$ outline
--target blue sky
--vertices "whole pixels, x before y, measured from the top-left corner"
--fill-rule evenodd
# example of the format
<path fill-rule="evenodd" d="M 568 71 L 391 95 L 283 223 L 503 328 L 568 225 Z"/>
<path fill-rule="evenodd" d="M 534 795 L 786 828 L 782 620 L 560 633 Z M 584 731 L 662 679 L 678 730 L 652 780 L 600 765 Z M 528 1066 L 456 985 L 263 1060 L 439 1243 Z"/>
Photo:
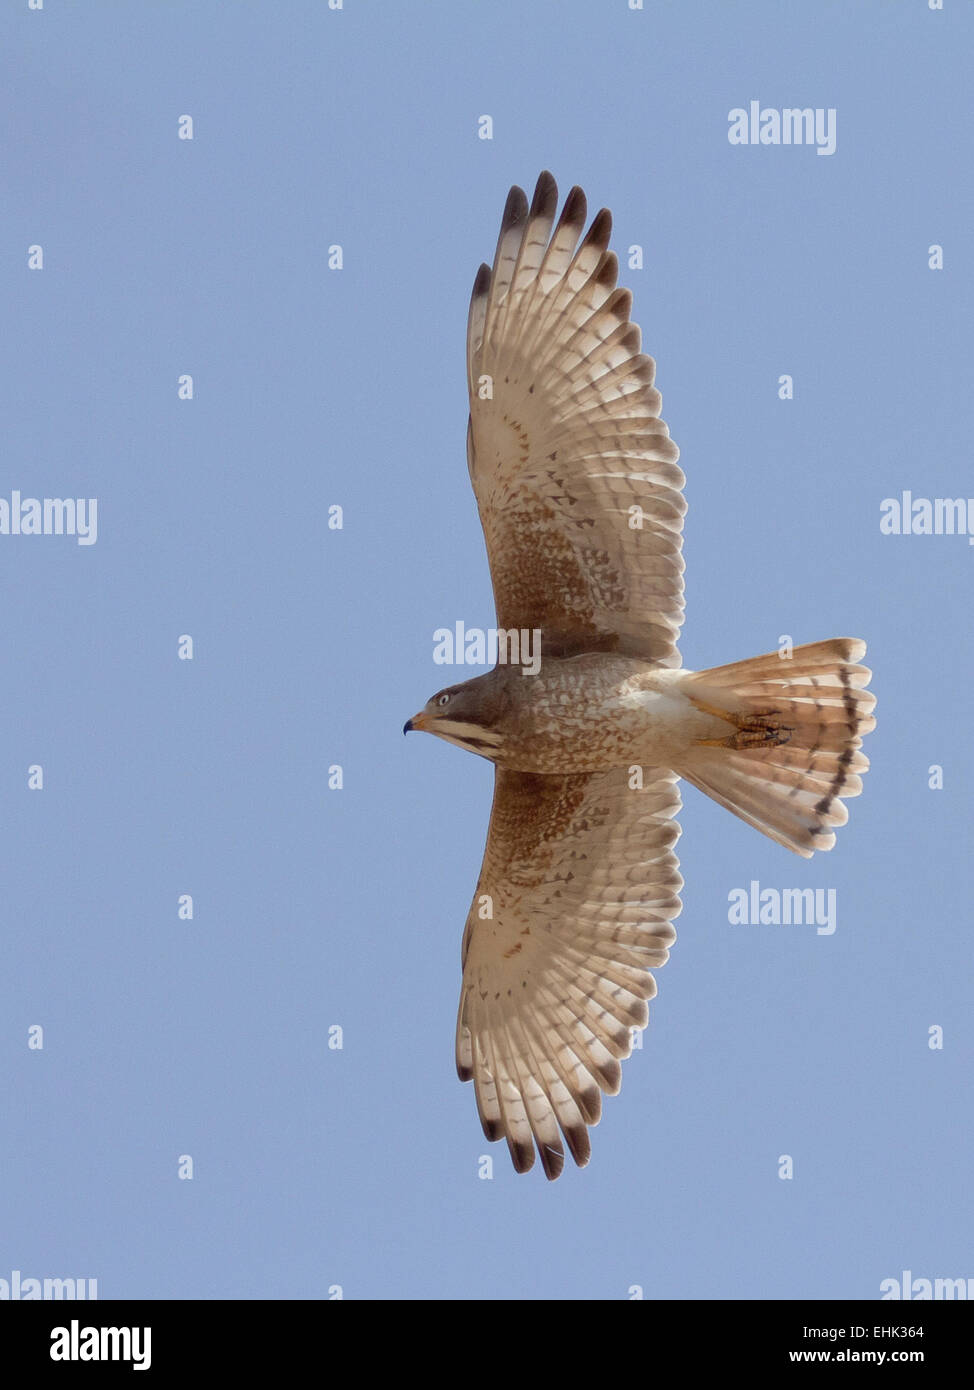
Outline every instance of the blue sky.
<path fill-rule="evenodd" d="M 0 14 L 3 455 L 0 496 L 98 498 L 98 540 L 0 534 L 6 735 L 0 748 L 4 894 L 0 1014 L 3 1092 L 0 1276 L 97 1278 L 100 1297 L 239 1298 L 573 1298 L 877 1298 L 884 1278 L 974 1276 L 971 1255 L 971 582 L 974 554 L 965 536 L 883 536 L 883 498 L 966 496 L 970 487 L 971 151 L 968 6 L 912 0 L 742 5 L 579 0 L 407 3 L 48 3 L 32 12 L 24 0 Z M 488 569 L 464 459 L 466 305 L 477 264 L 491 257 L 508 186 L 532 186 L 543 166 L 614 212 L 614 248 L 643 247 L 643 269 L 623 270 L 687 477 L 685 665 L 700 668 L 831 635 L 865 637 L 879 703 L 865 788 L 833 853 L 799 861 L 687 787 L 680 844 L 685 907 L 644 1038 L 593 1136 L 593 1163 L 553 1184 L 511 1172 L 504 1145 L 488 1146 L 452 1058 L 461 933 L 480 862 L 492 788 L 489 766 L 433 739 L 402 739 L 402 724 L 438 687 L 475 673 L 432 663 L 434 629 L 494 624 Z M 749 104 L 836 110 L 836 148 L 730 145 L 727 113 Z M 729 923 L 728 894 L 750 884 L 835 890 L 837 930 Z"/>

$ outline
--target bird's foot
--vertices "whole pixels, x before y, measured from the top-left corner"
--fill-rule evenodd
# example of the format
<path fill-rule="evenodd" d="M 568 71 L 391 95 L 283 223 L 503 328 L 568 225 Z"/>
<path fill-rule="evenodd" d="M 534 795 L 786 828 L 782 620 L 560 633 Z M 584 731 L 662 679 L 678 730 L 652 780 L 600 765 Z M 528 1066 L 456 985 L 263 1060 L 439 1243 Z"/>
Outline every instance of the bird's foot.
<path fill-rule="evenodd" d="M 694 698 L 693 703 L 703 711 L 736 726 L 736 731 L 725 737 L 698 740 L 698 744 L 703 746 L 724 747 L 740 751 L 777 746 L 789 743 L 795 727 L 785 724 L 779 711 L 771 710 L 761 713 L 720 710 Z"/>

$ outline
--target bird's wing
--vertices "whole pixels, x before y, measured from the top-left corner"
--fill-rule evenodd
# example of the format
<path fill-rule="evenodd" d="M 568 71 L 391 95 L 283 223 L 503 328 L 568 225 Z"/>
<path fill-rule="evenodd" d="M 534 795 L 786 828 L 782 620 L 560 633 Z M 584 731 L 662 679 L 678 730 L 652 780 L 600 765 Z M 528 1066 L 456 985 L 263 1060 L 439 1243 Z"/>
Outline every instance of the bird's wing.
<path fill-rule="evenodd" d="M 671 922 L 680 913 L 682 880 L 673 846 L 681 830 L 674 819 L 681 805 L 675 775 L 662 769 L 642 769 L 643 789 L 632 789 L 628 769 L 573 776 L 542 776 L 497 769 L 487 849 L 463 940 L 463 976 L 457 1028 L 457 1069 L 462 1080 L 473 1079 L 483 1130 L 491 1141 L 505 1137 L 518 1172 L 532 1167 L 536 1143 L 546 1175 L 556 1179 L 564 1165 L 562 1134 L 577 1165 L 585 1166 L 591 1153 L 587 1128 L 601 1118 L 601 1092 L 618 1092 L 621 1060 L 631 1052 L 632 1029 L 645 1027 L 656 983 L 648 971 L 664 964 L 675 935 Z"/>
<path fill-rule="evenodd" d="M 684 474 L 676 463 L 679 453 L 659 415 L 661 398 L 653 386 L 655 362 L 640 351 L 640 330 L 629 318 L 632 294 L 616 287 L 618 260 L 607 248 L 611 227 L 610 212 L 601 210 L 576 248 L 587 214 L 582 189 L 572 188 L 556 225 L 557 187 L 550 173 L 542 173 L 529 210 L 524 191 L 513 187 L 507 201 L 493 266 L 481 265 L 474 285 L 468 325 L 467 355 L 470 404 L 468 463 L 487 543 L 499 628 L 541 629 L 543 649 L 555 656 L 600 649 L 640 656 L 666 666 L 680 666 L 676 643 L 683 617 L 682 536 Z"/>

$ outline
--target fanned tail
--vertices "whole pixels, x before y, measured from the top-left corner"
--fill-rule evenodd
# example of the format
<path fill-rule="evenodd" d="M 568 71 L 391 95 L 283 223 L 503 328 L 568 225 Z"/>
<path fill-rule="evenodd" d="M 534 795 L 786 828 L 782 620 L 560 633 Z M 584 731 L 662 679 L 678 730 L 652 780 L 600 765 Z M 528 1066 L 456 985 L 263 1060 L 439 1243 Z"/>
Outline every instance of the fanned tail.
<path fill-rule="evenodd" d="M 835 845 L 834 827 L 846 823 L 849 814 L 841 799 L 859 795 L 868 760 L 860 750 L 862 737 L 874 728 L 875 695 L 866 690 L 872 672 L 860 663 L 867 646 L 857 639 L 837 639 L 795 647 L 787 659 L 777 652 L 705 671 L 688 673 L 680 688 L 698 707 L 727 719 L 731 727 L 726 737 L 694 745 L 676 772 L 727 809 L 780 844 L 805 857 Z"/>

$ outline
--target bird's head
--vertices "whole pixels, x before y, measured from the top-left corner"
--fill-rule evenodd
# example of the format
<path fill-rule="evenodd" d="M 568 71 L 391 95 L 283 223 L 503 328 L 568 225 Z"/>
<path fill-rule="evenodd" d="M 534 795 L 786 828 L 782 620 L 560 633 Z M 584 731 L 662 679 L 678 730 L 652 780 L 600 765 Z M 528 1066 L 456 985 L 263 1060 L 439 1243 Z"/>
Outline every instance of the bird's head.
<path fill-rule="evenodd" d="M 406 722 L 403 732 L 418 731 L 428 732 L 458 746 L 490 759 L 496 756 L 502 742 L 502 736 L 497 724 L 505 703 L 502 692 L 494 678 L 496 671 L 473 680 L 441 690 L 430 698 L 422 710 Z"/>

